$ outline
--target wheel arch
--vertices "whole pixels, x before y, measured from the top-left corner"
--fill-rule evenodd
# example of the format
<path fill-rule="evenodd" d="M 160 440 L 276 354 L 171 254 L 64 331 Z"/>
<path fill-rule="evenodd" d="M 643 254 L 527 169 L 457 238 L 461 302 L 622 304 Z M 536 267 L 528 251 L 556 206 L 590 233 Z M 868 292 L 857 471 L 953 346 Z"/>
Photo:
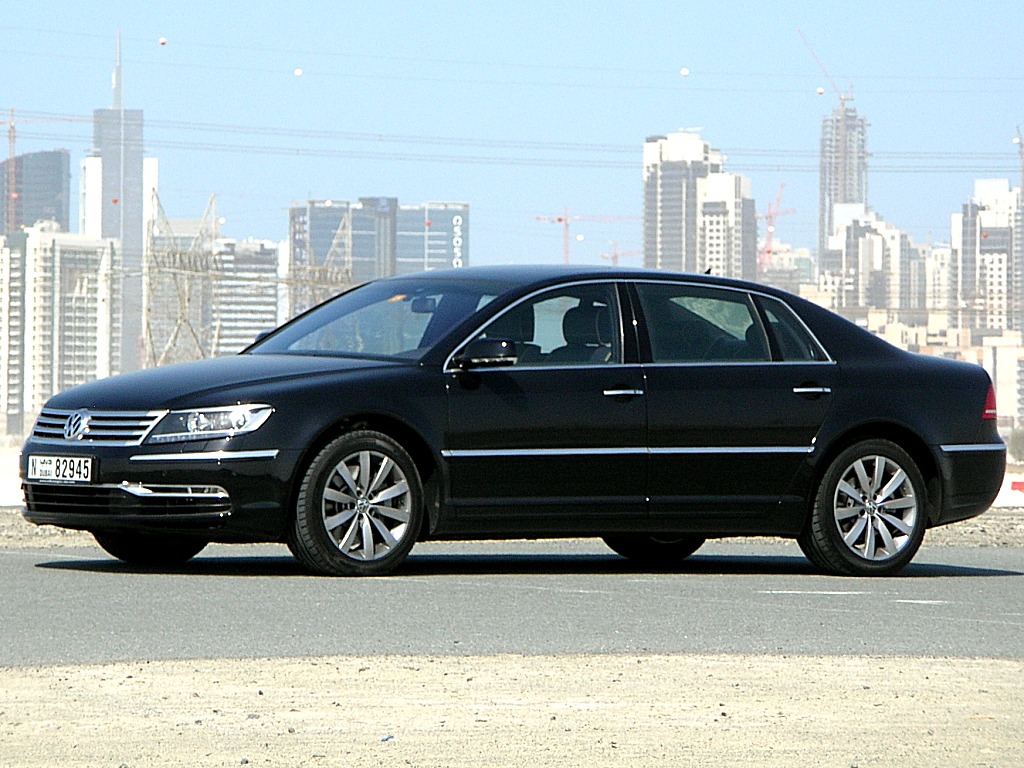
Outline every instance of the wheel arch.
<path fill-rule="evenodd" d="M 367 413 L 347 416 L 337 421 L 319 433 L 315 440 L 311 441 L 304 451 L 297 466 L 296 479 L 300 478 L 323 448 L 342 435 L 350 432 L 364 430 L 378 432 L 396 441 L 410 455 L 418 470 L 423 487 L 423 494 L 425 507 L 424 526 L 416 538 L 421 539 L 435 529 L 440 507 L 440 475 L 439 468 L 427 441 L 417 430 L 399 419 L 383 414 Z M 289 499 L 289 524 L 295 518 L 300 482 L 294 482 Z"/>
<path fill-rule="evenodd" d="M 828 469 L 839 454 L 854 444 L 867 440 L 880 439 L 889 441 L 906 451 L 914 461 L 925 481 L 928 524 L 930 528 L 939 518 L 942 506 L 943 483 L 941 473 L 933 453 L 922 438 L 906 426 L 890 422 L 874 422 L 861 425 L 843 434 L 831 442 L 819 458 L 815 467 L 812 488 L 817 489 Z M 816 491 L 809 495 L 806 522 L 810 521 Z"/>

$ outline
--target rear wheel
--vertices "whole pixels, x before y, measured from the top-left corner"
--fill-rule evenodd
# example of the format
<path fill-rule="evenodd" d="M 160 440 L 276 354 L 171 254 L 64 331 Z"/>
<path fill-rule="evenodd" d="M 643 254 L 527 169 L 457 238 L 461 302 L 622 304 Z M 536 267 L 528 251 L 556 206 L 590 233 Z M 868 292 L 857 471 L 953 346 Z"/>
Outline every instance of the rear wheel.
<path fill-rule="evenodd" d="M 671 565 L 682 561 L 698 550 L 705 543 L 705 538 L 692 535 L 660 534 L 616 534 L 603 537 L 604 542 L 619 555 L 642 564 L 658 566 Z"/>
<path fill-rule="evenodd" d="M 132 565 L 154 567 L 179 565 L 188 561 L 204 549 L 208 542 L 193 537 L 158 534 L 144 534 L 125 532 L 93 532 L 94 537 L 99 545 L 110 555 Z"/>
<path fill-rule="evenodd" d="M 299 561 L 312 570 L 328 575 L 381 575 L 394 570 L 404 559 L 416 541 L 423 519 L 423 491 L 417 467 L 407 452 L 387 435 L 370 431 L 359 431 L 347 434 L 333 441 L 318 454 L 307 470 L 300 487 L 294 522 L 288 537 L 289 548 Z"/>
<path fill-rule="evenodd" d="M 808 525 L 798 540 L 801 548 L 813 564 L 824 570 L 843 575 L 894 575 L 910 562 L 922 543 L 927 523 L 927 497 L 923 477 L 910 455 L 896 444 L 885 440 L 866 440 L 843 451 L 829 467 L 821 481 Z"/>

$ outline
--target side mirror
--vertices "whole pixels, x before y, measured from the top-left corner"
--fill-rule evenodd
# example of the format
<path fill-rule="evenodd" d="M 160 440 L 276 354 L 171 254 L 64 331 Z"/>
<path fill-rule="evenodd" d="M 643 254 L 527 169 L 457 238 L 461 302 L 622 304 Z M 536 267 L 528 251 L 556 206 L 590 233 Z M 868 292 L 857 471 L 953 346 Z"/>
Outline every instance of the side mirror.
<path fill-rule="evenodd" d="M 480 338 L 470 342 L 452 362 L 455 368 L 466 371 L 476 369 L 484 368 L 507 367 L 515 365 L 518 359 L 515 342 L 505 339 Z"/>
<path fill-rule="evenodd" d="M 266 330 L 257 334 L 253 343 L 257 343 L 263 340 L 269 336 L 275 331 L 272 330 Z"/>

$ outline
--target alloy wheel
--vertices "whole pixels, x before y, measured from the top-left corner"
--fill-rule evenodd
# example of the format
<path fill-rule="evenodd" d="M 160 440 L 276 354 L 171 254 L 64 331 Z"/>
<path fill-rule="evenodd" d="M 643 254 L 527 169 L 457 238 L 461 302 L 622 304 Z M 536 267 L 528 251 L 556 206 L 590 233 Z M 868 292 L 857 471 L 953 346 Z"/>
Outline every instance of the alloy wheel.
<path fill-rule="evenodd" d="M 321 508 L 324 528 L 334 545 L 346 556 L 357 560 L 372 561 L 385 556 L 397 546 L 407 534 L 411 515 L 412 497 L 407 476 L 393 459 L 381 452 L 370 450 L 361 450 L 349 455 L 335 465 L 330 472 L 323 490 Z"/>
<path fill-rule="evenodd" d="M 905 470 L 893 459 L 880 455 L 866 455 L 855 460 L 842 474 L 836 487 L 833 499 L 834 518 L 843 542 L 850 551 L 862 558 L 872 561 L 883 561 L 895 557 L 911 542 L 919 511 L 919 504 L 911 479 Z"/>

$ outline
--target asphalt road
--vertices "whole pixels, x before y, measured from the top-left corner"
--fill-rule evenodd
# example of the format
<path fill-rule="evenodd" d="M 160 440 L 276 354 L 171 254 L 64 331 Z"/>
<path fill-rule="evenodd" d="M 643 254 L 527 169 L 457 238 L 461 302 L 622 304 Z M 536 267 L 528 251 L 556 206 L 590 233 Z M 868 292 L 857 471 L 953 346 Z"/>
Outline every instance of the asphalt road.
<path fill-rule="evenodd" d="M 639 571 L 595 541 L 419 544 L 398 575 L 374 580 L 307 576 L 281 546 L 212 546 L 181 570 L 150 572 L 129 568 L 95 549 L 0 549 L 0 666 L 96 663 L 135 660 L 401 654 L 724 653 L 1024 658 L 1024 548 L 924 548 L 901 577 L 878 579 L 828 577 L 815 574 L 794 545 L 711 543 L 674 572 Z"/>

